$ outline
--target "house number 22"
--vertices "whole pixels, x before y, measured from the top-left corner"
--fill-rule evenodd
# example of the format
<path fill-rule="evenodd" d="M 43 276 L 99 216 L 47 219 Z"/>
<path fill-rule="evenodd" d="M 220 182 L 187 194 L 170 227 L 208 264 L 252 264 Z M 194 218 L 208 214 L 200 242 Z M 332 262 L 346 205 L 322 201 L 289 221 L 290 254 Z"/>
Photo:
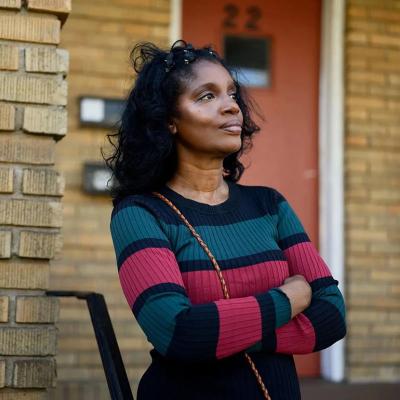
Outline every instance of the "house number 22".
<path fill-rule="evenodd" d="M 238 17 L 240 13 L 239 7 L 230 3 L 225 5 L 224 9 L 225 17 L 223 21 L 223 28 L 238 28 Z M 247 16 L 245 24 L 246 29 L 254 31 L 259 29 L 258 23 L 261 18 L 262 14 L 260 8 L 256 6 L 248 6 L 245 10 Z"/>

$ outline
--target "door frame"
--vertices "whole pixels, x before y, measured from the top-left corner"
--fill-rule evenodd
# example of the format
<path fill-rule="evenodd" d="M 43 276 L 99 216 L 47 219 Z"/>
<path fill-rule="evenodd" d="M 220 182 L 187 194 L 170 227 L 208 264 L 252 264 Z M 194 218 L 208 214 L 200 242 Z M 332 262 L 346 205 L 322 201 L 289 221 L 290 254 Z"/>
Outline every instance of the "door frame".
<path fill-rule="evenodd" d="M 320 64 L 319 117 L 319 214 L 319 245 L 320 253 L 328 265 L 333 275 L 339 282 L 339 288 L 345 298 L 345 286 L 344 209 L 345 205 L 344 192 L 344 94 L 344 48 L 345 12 L 346 0 L 323 0 L 322 6 Z M 321 352 L 321 374 L 323 378 L 332 381 L 339 382 L 345 380 L 345 338 Z"/>
<path fill-rule="evenodd" d="M 321 27 L 320 67 L 319 78 L 319 137 L 319 247 L 321 256 L 326 262 L 335 278 L 340 282 L 339 287 L 345 298 L 344 251 L 344 158 L 343 139 L 344 135 L 344 33 L 346 0 L 322 0 Z M 344 380 L 345 364 L 345 338 L 321 352 L 321 375 L 325 380 L 339 382 Z M 171 0 L 170 7 L 170 44 L 181 38 L 182 26 L 182 0 Z"/>

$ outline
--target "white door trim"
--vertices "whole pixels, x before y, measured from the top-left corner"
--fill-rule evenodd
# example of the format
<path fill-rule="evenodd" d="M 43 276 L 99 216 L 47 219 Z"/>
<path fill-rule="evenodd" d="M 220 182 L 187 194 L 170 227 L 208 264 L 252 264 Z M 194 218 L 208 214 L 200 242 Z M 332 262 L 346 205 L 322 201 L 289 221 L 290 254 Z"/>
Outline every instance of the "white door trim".
<path fill-rule="evenodd" d="M 170 24 L 169 37 L 170 45 L 172 45 L 176 40 L 181 39 L 185 39 L 181 37 L 182 33 L 182 0 L 171 0 L 170 5 Z"/>
<path fill-rule="evenodd" d="M 344 44 L 345 10 L 346 0 L 323 0 L 322 9 L 320 72 L 319 109 L 319 200 L 319 233 L 320 254 L 330 268 L 332 274 L 339 282 L 339 287 L 344 297 L 345 294 L 344 241 L 344 149 L 343 145 L 344 129 Z M 337 382 L 343 380 L 345 376 L 345 338 L 321 352 L 321 376 L 328 380 Z"/>
<path fill-rule="evenodd" d="M 344 40 L 345 10 L 346 0 L 322 0 L 320 65 L 319 116 L 319 221 L 319 247 L 321 255 L 328 265 L 335 279 L 339 281 L 339 287 L 344 297 L 345 294 L 344 255 L 344 194 L 343 164 L 344 108 Z M 345 376 L 345 338 L 321 352 L 321 374 L 323 378 L 332 381 L 342 381 Z M 181 38 L 182 0 L 171 0 L 170 44 Z"/>

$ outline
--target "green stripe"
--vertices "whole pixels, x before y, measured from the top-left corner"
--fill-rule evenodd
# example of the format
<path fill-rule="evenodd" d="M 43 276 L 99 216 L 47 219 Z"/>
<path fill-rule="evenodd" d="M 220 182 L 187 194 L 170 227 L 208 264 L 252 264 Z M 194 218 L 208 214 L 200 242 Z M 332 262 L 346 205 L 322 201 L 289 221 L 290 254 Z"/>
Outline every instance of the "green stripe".
<path fill-rule="evenodd" d="M 248 353 L 254 352 L 258 352 L 262 350 L 262 343 L 263 342 L 259 341 L 257 342 L 253 345 L 246 349 L 246 352 L 250 352 Z"/>
<path fill-rule="evenodd" d="M 298 233 L 304 233 L 305 231 L 303 226 L 301 222 L 293 209 L 287 201 L 284 201 L 278 204 L 279 212 L 279 239 L 282 239 Z"/>
<path fill-rule="evenodd" d="M 118 258 L 123 250 L 130 244 L 135 241 L 150 238 L 161 239 L 165 240 L 166 238 L 155 219 L 149 212 L 138 206 L 132 206 L 124 208 L 114 215 L 111 221 L 110 228 L 116 252 Z"/>
<path fill-rule="evenodd" d="M 277 231 L 276 226 L 277 216 L 266 215 L 266 216 L 257 218 L 228 225 L 218 226 L 214 226 L 206 225 L 195 227 L 196 230 L 215 256 L 220 260 L 228 260 L 234 258 L 243 257 L 270 250 L 278 250 L 280 249 L 276 242 L 272 238 L 277 237 Z M 208 256 L 202 249 L 200 245 L 196 246 L 183 246 L 176 255 L 179 261 L 198 260 L 208 260 Z M 196 240 L 185 225 L 167 225 L 162 223 L 167 231 L 171 232 L 171 237 L 177 237 L 181 242 L 185 241 L 196 241 Z M 254 240 L 255 236 L 259 240 Z"/>
<path fill-rule="evenodd" d="M 336 284 L 334 284 L 320 289 L 313 294 L 313 298 L 317 298 L 328 302 L 332 304 L 337 308 L 341 315 L 345 321 L 346 314 L 344 300 L 342 294 Z"/>
<path fill-rule="evenodd" d="M 291 314 L 292 310 L 290 301 L 286 294 L 279 288 L 273 288 L 269 292 L 272 298 L 275 306 L 276 324 L 276 328 L 278 328 L 283 325 L 284 325 L 291 320 Z"/>
<path fill-rule="evenodd" d="M 176 316 L 185 309 L 190 307 L 190 303 L 187 297 L 176 293 L 168 292 L 170 293 L 162 293 L 154 295 L 147 299 L 145 304 L 142 308 L 137 318 L 139 324 L 145 333 L 148 340 L 161 354 L 166 355 L 168 347 L 173 337 L 175 328 Z"/>

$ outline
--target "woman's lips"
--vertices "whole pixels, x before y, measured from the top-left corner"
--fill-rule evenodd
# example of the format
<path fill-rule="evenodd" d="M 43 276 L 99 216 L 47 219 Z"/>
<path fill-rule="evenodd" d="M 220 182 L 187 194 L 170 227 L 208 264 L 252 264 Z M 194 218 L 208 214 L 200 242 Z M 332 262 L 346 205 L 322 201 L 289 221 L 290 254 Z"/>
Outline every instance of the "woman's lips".
<path fill-rule="evenodd" d="M 242 127 L 238 125 L 233 125 L 231 126 L 224 127 L 219 129 L 221 129 L 230 133 L 240 134 L 242 130 Z"/>

